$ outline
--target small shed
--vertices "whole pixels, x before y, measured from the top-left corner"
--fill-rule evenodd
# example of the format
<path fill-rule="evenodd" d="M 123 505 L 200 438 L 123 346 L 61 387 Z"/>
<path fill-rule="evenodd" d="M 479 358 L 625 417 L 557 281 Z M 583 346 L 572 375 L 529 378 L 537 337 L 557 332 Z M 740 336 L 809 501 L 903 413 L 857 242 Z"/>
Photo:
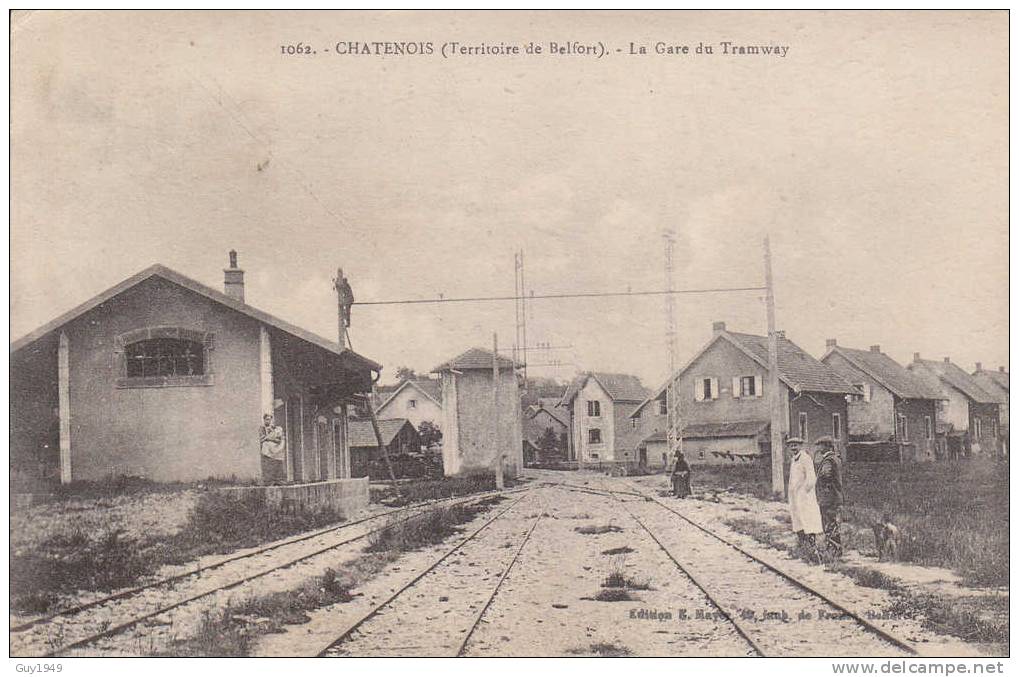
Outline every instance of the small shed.
<path fill-rule="evenodd" d="M 351 459 L 351 477 L 369 477 L 371 463 L 382 458 L 377 438 L 370 420 L 352 420 L 348 424 Z M 417 454 L 421 452 L 420 436 L 409 420 L 404 418 L 382 419 L 378 421 L 380 431 L 386 451 L 391 458 L 404 454 Z"/>

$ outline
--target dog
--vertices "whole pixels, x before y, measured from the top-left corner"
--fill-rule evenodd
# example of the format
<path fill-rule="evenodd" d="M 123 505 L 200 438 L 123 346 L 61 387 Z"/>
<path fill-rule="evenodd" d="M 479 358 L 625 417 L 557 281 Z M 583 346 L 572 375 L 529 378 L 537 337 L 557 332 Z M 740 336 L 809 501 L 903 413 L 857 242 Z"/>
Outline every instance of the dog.
<path fill-rule="evenodd" d="M 879 561 L 886 558 L 892 561 L 898 561 L 898 554 L 900 534 L 898 527 L 891 522 L 889 516 L 885 515 L 881 521 L 872 525 Z"/>

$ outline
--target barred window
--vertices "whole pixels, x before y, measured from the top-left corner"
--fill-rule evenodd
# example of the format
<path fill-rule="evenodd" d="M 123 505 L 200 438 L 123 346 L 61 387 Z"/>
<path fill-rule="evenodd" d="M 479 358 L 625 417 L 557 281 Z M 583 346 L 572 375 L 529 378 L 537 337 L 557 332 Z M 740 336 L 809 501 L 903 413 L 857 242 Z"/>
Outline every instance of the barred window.
<path fill-rule="evenodd" d="M 138 377 L 196 376 L 205 374 L 204 349 L 202 344 L 196 341 L 170 338 L 158 338 L 138 341 L 125 346 L 127 377 Z"/>

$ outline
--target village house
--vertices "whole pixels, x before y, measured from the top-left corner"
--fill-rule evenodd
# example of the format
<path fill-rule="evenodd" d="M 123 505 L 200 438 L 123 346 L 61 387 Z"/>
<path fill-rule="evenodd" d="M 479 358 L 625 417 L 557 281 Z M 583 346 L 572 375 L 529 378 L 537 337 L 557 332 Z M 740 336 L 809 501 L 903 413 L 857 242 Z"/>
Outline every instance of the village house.
<path fill-rule="evenodd" d="M 249 305 L 244 300 L 244 271 L 238 268 L 232 251 L 222 293 L 158 264 L 151 266 L 11 344 L 11 468 L 49 468 L 64 484 L 76 480 L 96 480 L 113 475 L 137 475 L 161 481 L 194 480 L 216 477 L 271 481 L 341 479 L 350 475 L 345 408 L 359 394 L 369 394 L 382 365 Z M 273 413 L 285 434 L 284 477 L 264 477 L 258 428 L 265 413 Z"/>
<path fill-rule="evenodd" d="M 523 423 L 523 431 L 526 462 L 537 462 L 561 459 L 565 460 L 569 426 L 567 412 L 558 406 L 558 398 L 539 398 L 536 404 L 531 405 L 524 410 Z M 556 451 L 542 457 L 542 442 L 543 438 L 556 441 Z"/>
<path fill-rule="evenodd" d="M 383 459 L 374 428 L 370 420 L 352 420 L 348 422 L 351 465 L 351 477 L 368 477 L 371 463 Z M 400 455 L 420 453 L 421 449 L 420 437 L 414 425 L 406 418 L 378 419 L 377 421 L 385 450 L 391 459 Z"/>
<path fill-rule="evenodd" d="M 381 419 L 396 418 L 406 418 L 415 428 L 419 428 L 422 422 L 429 421 L 441 429 L 442 423 L 442 388 L 440 379 L 409 379 L 387 391 L 380 391 L 379 396 L 380 401 L 376 409 L 376 416 Z"/>
<path fill-rule="evenodd" d="M 997 370 L 982 370 L 982 364 L 978 362 L 972 376 L 982 388 L 989 393 L 998 397 L 1001 402 L 999 406 L 999 420 L 1001 444 L 1006 448 L 1009 440 L 1009 375 L 1004 366 L 999 366 Z"/>
<path fill-rule="evenodd" d="M 745 463 L 759 460 L 770 453 L 770 413 L 768 395 L 768 337 L 728 331 L 724 322 L 714 322 L 712 339 L 672 378 L 678 385 L 678 402 L 685 458 L 693 464 Z M 821 436 L 831 436 L 840 452 L 844 454 L 846 444 L 847 398 L 857 394 L 856 389 L 829 367 L 805 352 L 781 332 L 777 332 L 778 368 L 781 393 L 783 437 L 798 436 L 810 446 Z M 650 461 L 666 453 L 665 441 L 667 382 L 632 410 L 631 417 Z"/>
<path fill-rule="evenodd" d="M 442 395 L 443 467 L 445 476 L 454 475 L 477 469 L 494 469 L 496 458 L 494 443 L 498 444 L 499 453 L 503 458 L 503 469 L 506 477 L 515 477 L 523 468 L 521 405 L 517 370 L 521 367 L 515 361 L 481 348 L 472 348 L 434 368 L 431 372 L 440 374 Z"/>
<path fill-rule="evenodd" d="M 983 389 L 975 378 L 945 357 L 941 361 L 923 359 L 915 352 L 913 361 L 908 367 L 910 372 L 922 378 L 933 388 L 937 388 L 942 396 L 942 405 L 938 414 L 938 432 L 946 435 L 946 449 L 948 457 L 955 458 L 981 452 L 992 454 L 1000 451 L 1000 428 L 999 409 L 1003 399 Z"/>
<path fill-rule="evenodd" d="M 879 345 L 870 346 L 869 351 L 838 346 L 836 339 L 828 339 L 822 362 L 829 366 L 861 392 L 848 403 L 848 431 L 850 436 L 849 459 L 854 460 L 870 460 L 925 461 L 934 460 L 938 455 L 936 434 L 937 412 L 941 396 L 940 390 L 932 387 L 882 352 Z"/>
<path fill-rule="evenodd" d="M 575 378 L 563 395 L 559 405 L 568 413 L 570 424 L 571 458 L 583 463 L 638 464 L 637 446 L 640 440 L 639 432 L 631 423 L 630 414 L 635 406 L 648 396 L 649 391 L 635 375 L 600 372 L 587 372 Z"/>

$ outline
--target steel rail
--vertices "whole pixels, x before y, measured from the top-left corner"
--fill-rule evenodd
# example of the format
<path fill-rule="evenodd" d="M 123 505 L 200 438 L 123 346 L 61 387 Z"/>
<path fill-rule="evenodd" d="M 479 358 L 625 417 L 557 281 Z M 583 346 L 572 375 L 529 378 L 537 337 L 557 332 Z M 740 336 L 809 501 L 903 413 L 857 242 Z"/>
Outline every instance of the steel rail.
<path fill-rule="evenodd" d="M 259 578 L 294 565 L 356 541 L 361 540 L 392 526 L 400 524 L 442 507 L 436 504 L 431 504 L 424 510 L 381 525 L 362 534 L 352 537 L 279 564 L 206 591 L 189 596 L 145 614 L 138 616 L 94 634 L 50 651 L 42 657 L 55 657 L 64 652 L 84 647 L 99 640 L 119 634 L 145 621 L 222 591 L 229 590 Z M 488 499 L 492 497 L 492 492 L 463 498 L 455 505 L 460 505 Z M 523 490 L 509 490 L 515 493 Z M 441 499 L 438 503 L 448 499 Z M 248 557 L 258 553 L 252 553 Z"/>
<path fill-rule="evenodd" d="M 19 633 L 61 617 L 75 615 L 110 602 L 120 600 L 157 587 L 178 582 L 184 579 L 219 568 L 233 562 L 252 557 L 326 534 L 339 531 L 365 523 L 418 508 L 433 506 L 444 502 L 468 498 L 453 496 L 417 503 L 386 511 L 352 521 L 315 530 L 277 541 L 252 551 L 230 556 L 207 565 L 131 588 L 79 605 L 60 610 L 11 627 L 9 633 Z M 469 498 L 482 496 L 498 495 L 497 490 L 473 495 Z M 508 490 L 515 492 L 520 489 Z"/>
<path fill-rule="evenodd" d="M 383 609 L 388 606 L 402 594 L 416 584 L 469 542 L 471 541 L 498 519 L 525 499 L 531 493 L 528 492 L 484 522 L 480 527 L 461 540 L 430 565 L 405 584 L 395 591 L 386 599 L 372 608 L 359 619 L 350 625 L 336 638 L 332 640 L 315 655 L 318 657 L 325 657 L 329 651 L 339 646 L 364 624 L 375 616 Z"/>
<path fill-rule="evenodd" d="M 747 630 L 738 622 L 734 616 L 726 611 L 721 604 L 703 584 L 685 567 L 677 560 L 646 524 L 642 521 L 627 507 L 625 502 L 617 496 L 613 495 L 628 514 L 648 535 L 652 539 L 683 575 L 687 577 L 704 595 L 708 600 L 729 623 L 733 626 L 741 638 L 761 657 L 766 657 L 764 650 L 753 640 Z"/>
<path fill-rule="evenodd" d="M 803 591 L 820 599 L 831 606 L 837 609 L 869 631 L 879 636 L 888 642 L 912 655 L 919 655 L 919 651 L 907 641 L 876 625 L 854 611 L 785 571 L 751 553 L 665 504 L 655 497 L 644 494 L 644 499 L 653 502 L 662 508 L 674 514 L 706 534 L 712 537 L 788 581 Z"/>
<path fill-rule="evenodd" d="M 521 553 L 531 537 L 535 529 L 545 513 L 546 502 L 542 507 L 534 521 L 529 529 L 526 533 L 518 549 L 500 577 L 496 585 L 484 606 L 478 614 L 464 638 L 457 652 L 456 656 L 461 657 L 465 655 L 468 642 L 478 627 L 482 619 L 489 608 L 494 601 L 503 583 L 509 575 L 510 571 L 517 562 Z"/>

